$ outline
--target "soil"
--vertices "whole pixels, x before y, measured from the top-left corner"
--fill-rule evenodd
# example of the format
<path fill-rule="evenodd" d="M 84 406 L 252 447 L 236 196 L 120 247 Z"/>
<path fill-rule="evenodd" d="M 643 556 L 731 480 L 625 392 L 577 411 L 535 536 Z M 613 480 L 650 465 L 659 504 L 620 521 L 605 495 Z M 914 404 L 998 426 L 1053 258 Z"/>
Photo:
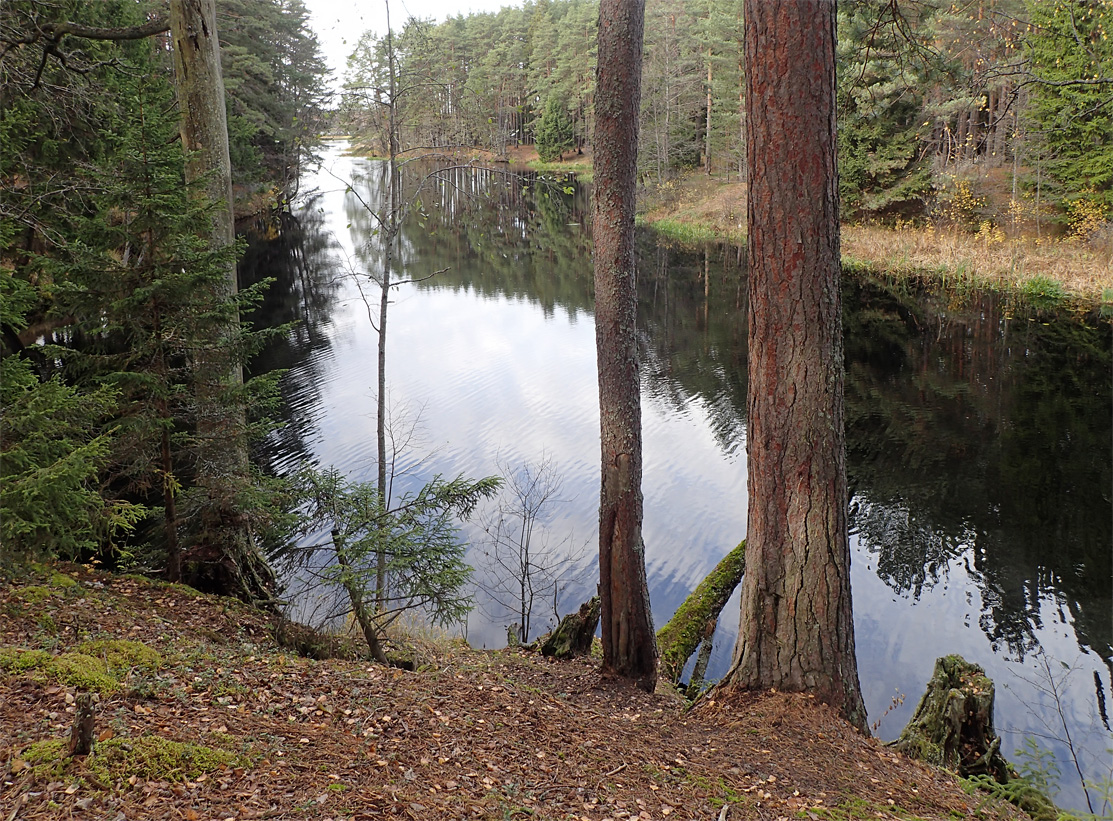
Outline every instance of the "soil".
<path fill-rule="evenodd" d="M 42 740 L 67 740 L 80 688 L 36 669 L 16 670 L 7 649 L 8 672 L 0 662 L 0 819 L 70 819 L 428 819 L 799 819 L 1021 817 L 1020 811 L 965 794 L 954 776 L 903 757 L 860 734 L 806 694 L 734 693 L 707 698 L 692 710 L 677 694 L 649 694 L 600 675 L 595 659 L 555 662 L 524 649 L 477 652 L 461 642 L 418 640 L 413 673 L 354 659 L 311 660 L 282 649 L 272 620 L 237 603 L 132 576 L 116 576 L 85 567 L 60 565 L 0 586 L 0 647 L 47 650 L 55 656 L 91 640 L 126 639 L 159 651 L 162 664 L 118 670 L 119 685 L 100 692 L 92 755 L 42 762 Z M 126 759 L 151 736 L 226 751 L 218 764 Z"/>

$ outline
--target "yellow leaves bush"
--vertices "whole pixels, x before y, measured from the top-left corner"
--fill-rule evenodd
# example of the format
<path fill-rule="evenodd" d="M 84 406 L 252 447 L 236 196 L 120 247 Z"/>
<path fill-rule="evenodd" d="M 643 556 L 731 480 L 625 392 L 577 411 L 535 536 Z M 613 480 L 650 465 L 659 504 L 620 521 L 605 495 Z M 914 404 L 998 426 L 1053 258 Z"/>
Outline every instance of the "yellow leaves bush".
<path fill-rule="evenodd" d="M 1104 228 L 1107 220 L 1107 210 L 1105 204 L 1095 197 L 1092 189 L 1082 192 L 1077 198 L 1065 201 L 1066 218 L 1068 226 L 1068 234 L 1073 238 L 1084 241 Z"/>

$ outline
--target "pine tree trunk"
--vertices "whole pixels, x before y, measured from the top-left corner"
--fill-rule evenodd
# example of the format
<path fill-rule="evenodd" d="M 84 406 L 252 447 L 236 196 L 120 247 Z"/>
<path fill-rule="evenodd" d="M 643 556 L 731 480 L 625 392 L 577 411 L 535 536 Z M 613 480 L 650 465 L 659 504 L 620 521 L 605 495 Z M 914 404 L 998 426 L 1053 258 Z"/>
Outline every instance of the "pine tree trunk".
<path fill-rule="evenodd" d="M 596 329 L 601 431 L 602 481 L 600 504 L 600 578 L 603 671 L 631 678 L 650 691 L 655 687 L 657 654 L 647 589 L 642 536 L 642 458 L 640 391 L 636 342 L 636 280 L 634 244 L 636 165 L 644 12 L 644 0 L 600 0 L 595 134 L 593 219 Z"/>
<path fill-rule="evenodd" d="M 810 692 L 864 730 L 865 719 L 856 666 L 849 571 L 843 399 L 843 355 L 840 304 L 840 266 L 835 124 L 835 2 L 747 0 L 745 11 L 747 70 L 748 259 L 749 279 L 748 486 L 749 494 L 746 569 L 742 584 L 740 629 L 733 667 L 723 683 L 743 688 Z"/>
<path fill-rule="evenodd" d="M 195 384 L 198 418 L 197 484 L 208 493 L 201 517 L 201 533 L 188 558 L 194 564 L 188 580 L 205 588 L 253 602 L 271 602 L 275 585 L 274 575 L 258 551 L 235 496 L 247 479 L 248 461 L 242 410 L 220 399 L 227 388 L 242 385 L 241 367 L 228 350 L 238 334 L 238 317 L 234 317 L 220 332 L 209 351 L 199 354 L 194 368 L 200 375 Z M 198 188 L 211 212 L 209 247 L 214 252 L 228 250 L 235 242 L 231 175 L 224 90 L 221 72 L 214 0 L 170 0 L 170 19 L 174 56 L 175 84 L 180 112 L 180 133 L 185 154 L 185 183 Z M 224 279 L 213 298 L 220 302 L 237 294 L 235 259 L 228 258 Z"/>

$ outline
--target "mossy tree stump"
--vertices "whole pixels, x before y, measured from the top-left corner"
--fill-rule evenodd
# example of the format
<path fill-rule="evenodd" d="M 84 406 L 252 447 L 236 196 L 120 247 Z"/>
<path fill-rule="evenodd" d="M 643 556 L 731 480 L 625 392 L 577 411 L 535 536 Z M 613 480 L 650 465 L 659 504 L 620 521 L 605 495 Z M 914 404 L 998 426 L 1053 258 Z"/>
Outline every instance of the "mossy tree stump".
<path fill-rule="evenodd" d="M 599 623 L 601 608 L 600 598 L 596 596 L 581 605 L 578 612 L 569 614 L 562 618 L 558 626 L 541 646 L 541 654 L 547 657 L 569 658 L 590 653 L 593 638 Z"/>
<path fill-rule="evenodd" d="M 955 654 L 937 659 L 931 680 L 912 718 L 892 746 L 907 755 L 951 770 L 964 777 L 989 775 L 1002 784 L 1007 783 L 1011 775 L 1009 764 L 1000 752 L 1001 740 L 993 727 L 994 685 L 979 665 L 968 662 Z"/>

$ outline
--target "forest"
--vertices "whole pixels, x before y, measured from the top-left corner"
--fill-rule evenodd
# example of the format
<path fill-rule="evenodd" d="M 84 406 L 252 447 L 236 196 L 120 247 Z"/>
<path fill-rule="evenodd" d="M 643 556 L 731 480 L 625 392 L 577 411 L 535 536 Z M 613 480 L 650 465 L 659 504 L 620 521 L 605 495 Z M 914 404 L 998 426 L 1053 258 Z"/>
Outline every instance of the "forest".
<path fill-rule="evenodd" d="M 844 799 L 873 755 L 856 660 L 851 602 L 844 388 L 870 394 L 873 385 L 846 366 L 873 353 L 844 349 L 839 222 L 889 228 L 944 225 L 988 241 L 1004 233 L 1107 252 L 1113 245 L 1113 4 L 1106 0 L 863 0 L 816 6 L 733 0 L 546 0 L 361 35 L 335 95 L 304 0 L 8 0 L 0 13 L 0 596 L 5 727 L 22 727 L 5 765 L 22 790 L 10 817 L 32 802 L 36 813 L 129 807 L 125 784 L 143 787 L 145 808 L 238 782 L 242 817 L 267 817 L 308 788 L 298 775 L 277 797 L 267 784 L 304 744 L 328 779 L 297 811 L 308 817 L 358 780 L 370 796 L 337 809 L 346 818 L 370 806 L 395 815 L 399 792 L 416 818 L 433 802 L 449 817 L 512 817 L 557 790 L 560 810 L 628 817 L 656 791 L 679 796 L 653 806 L 662 818 L 690 802 L 749 807 L 758 814 L 822 810 L 821 770 L 831 769 Z M 404 265 L 426 237 L 405 238 L 407 218 L 476 237 L 460 253 L 477 255 L 485 239 L 423 197 L 428 179 L 447 189 L 497 175 L 533 150 L 542 166 L 496 204 L 516 231 L 537 190 L 546 202 L 531 213 L 561 229 L 591 225 L 593 288 L 569 274 L 595 325 L 602 470 L 598 525 L 600 594 L 570 619 L 578 654 L 600 656 L 546 675 L 531 645 L 526 593 L 535 580 L 527 533 L 539 519 L 530 486 L 551 464 L 476 479 L 435 475 L 418 488 L 403 484 L 409 438 L 386 421 L 387 310 L 399 288 L 424 282 Z M 739 214 L 752 230 L 745 246 L 748 353 L 746 446 L 751 493 L 747 536 L 665 628 L 654 632 L 642 531 L 641 357 L 657 358 L 638 327 L 636 204 L 700 178 L 741 184 L 780 221 Z M 310 223 L 301 186 L 332 137 L 373 158 L 380 188 L 356 177 L 338 181 L 367 244 L 347 260 L 378 344 L 376 480 L 359 481 L 335 466 L 269 470 L 259 443 L 280 436 L 283 371 L 260 367 L 260 352 L 306 331 L 296 323 L 256 323 L 273 281 L 244 275 L 245 262 Z M 520 496 L 487 531 L 507 553 L 505 588 L 523 601 L 504 655 L 471 655 L 456 642 L 423 647 L 420 630 L 466 623 L 474 602 L 460 523 L 507 488 Z M 608 782 L 680 724 L 682 671 L 699 644 L 709 652 L 719 613 L 743 576 L 737 659 L 670 760 Z M 982 746 L 970 762 L 946 750 L 921 754 L 1038 815 L 1055 808 L 999 756 L 984 669 L 961 666 Z M 812 779 L 788 791 L 786 768 L 739 769 L 721 756 L 732 734 L 712 707 L 748 717 L 753 756 L 769 755 L 783 723 L 809 729 L 787 746 Z M 936 814 L 961 814 L 971 807 L 893 754 L 887 794 L 916 807 L 921 782 Z M 283 583 L 312 577 L 335 594 L 327 621 L 345 633 L 316 632 L 287 618 L 298 606 Z M 557 200 L 575 190 L 558 172 L 594 157 L 592 215 L 571 217 Z M 167 748 L 150 725 L 252 707 Z M 528 741 L 500 758 L 473 746 L 508 715 L 520 716 Z M 572 738 L 575 786 L 547 786 L 545 743 Z M 833 765 L 817 765 L 811 737 L 837 736 Z M 858 321 L 892 334 L 898 308 L 883 307 Z M 884 530 L 884 509 L 864 507 L 859 531 Z M 400 169 L 411 160 L 442 162 L 417 183 Z M 710 322 L 711 253 L 704 251 L 704 331 Z M 337 655 L 340 686 L 309 663 Z M 403 615 L 422 621 L 401 657 Z M 779 20 L 788 51 L 763 48 Z M 716 761 L 689 779 L 687 754 Z M 642 729 L 608 750 L 622 721 Z M 349 777 L 330 771 L 358 758 L 367 765 Z M 69 742 L 38 738 L 62 730 L 73 713 Z M 161 615 L 195 610 L 188 628 Z M 740 792 L 702 773 L 735 775 Z M 1090 811 L 1092 785 L 1073 758 Z M 571 732 L 546 711 L 574 714 Z M 416 675 L 408 689 L 392 686 L 403 670 Z M 940 658 L 936 687 L 956 665 Z M 803 317 L 808 333 L 780 332 Z M 512 278 L 529 269 L 505 256 Z M 815 54 L 821 77 L 801 68 Z M 808 481 L 780 483 L 776 469 Z M 871 808 L 897 801 L 870 793 Z M 197 807 L 225 806 L 209 793 Z M 37 730 L 19 723 L 42 712 Z M 361 288 L 377 286 L 377 308 Z"/>
<path fill-rule="evenodd" d="M 264 422 L 268 377 L 249 380 L 239 392 L 189 390 L 198 369 L 245 366 L 259 337 L 244 323 L 232 344 L 200 356 L 223 317 L 248 311 L 258 287 L 207 302 L 222 262 L 194 240 L 207 207 L 185 191 L 167 33 L 127 41 L 68 35 L 60 23 L 105 30 L 142 25 L 156 18 L 159 7 L 123 1 L 95 3 L 6 2 L 0 32 L 3 71 L 0 258 L 4 265 L 4 550 L 155 563 L 188 521 L 205 448 L 196 426 L 204 416 L 237 417 L 233 408 L 254 408 L 230 437 L 244 437 Z M 843 220 L 888 222 L 950 220 L 973 232 L 1041 230 L 1106 245 L 1113 198 L 1113 43 L 1108 36 L 1113 10 L 1108 2 L 868 2 L 838 4 L 838 139 Z M 393 110 L 402 153 L 484 148 L 496 162 L 515 147 L 534 144 L 542 158 L 557 159 L 590 148 L 593 136 L 597 4 L 583 0 L 548 0 L 435 22 L 406 19 L 392 43 L 400 87 Z M 326 69 L 301 1 L 221 0 L 218 15 L 236 215 L 242 221 L 286 209 L 298 192 L 298 173 L 323 131 L 351 131 L 374 152 L 384 152 L 385 37 L 365 32 L 350 56 L 340 99 L 329 99 Z M 740 2 L 659 0 L 647 4 L 638 162 L 639 185 L 665 192 L 683 174 L 744 176 L 744 68 Z M 279 513 L 261 475 L 239 503 L 260 528 Z M 1006 191 L 994 211 L 986 204 L 990 187 Z"/>
<path fill-rule="evenodd" d="M 840 187 L 843 221 L 923 222 L 940 217 L 974 231 L 1066 233 L 1081 239 L 1106 240 L 1113 201 L 1113 8 L 1100 0 L 979 0 L 975 2 L 859 0 L 838 3 L 837 37 Z M 412 93 L 402 94 L 398 110 L 402 150 L 482 147 L 503 159 L 510 147 L 535 144 L 542 159 L 565 157 L 592 144 L 597 3 L 586 0 L 536 0 L 493 13 L 458 15 L 441 23 L 408 19 L 394 42 L 401 78 Z M 661 187 L 694 170 L 720 178 L 744 179 L 745 103 L 741 0 L 648 0 L 646 10 L 638 170 L 644 186 Z M 385 38 L 368 31 L 349 58 L 339 126 L 363 137 L 373 151 L 383 154 L 384 116 L 374 90 L 383 88 Z"/>
<path fill-rule="evenodd" d="M 243 246 L 220 248 L 204 241 L 205 226 L 218 208 L 204 192 L 205 179 L 188 182 L 172 73 L 170 39 L 162 7 L 123 2 L 5 3 L 0 31 L 0 145 L 3 348 L 3 514 L 0 537 L 6 561 L 18 557 L 97 558 L 113 566 L 134 561 L 179 564 L 178 544 L 197 541 L 198 513 L 206 474 L 205 460 L 247 438 L 264 408 L 268 377 L 232 386 L 224 376 L 247 363 L 258 337 L 237 317 L 259 298 L 259 289 L 227 290 L 220 285 Z M 219 20 L 235 213 L 248 219 L 289 202 L 325 111 L 327 70 L 300 2 L 222 2 Z M 236 515 L 251 518 L 271 503 L 248 482 L 228 476 L 214 479 L 224 494 L 243 492 Z"/>

